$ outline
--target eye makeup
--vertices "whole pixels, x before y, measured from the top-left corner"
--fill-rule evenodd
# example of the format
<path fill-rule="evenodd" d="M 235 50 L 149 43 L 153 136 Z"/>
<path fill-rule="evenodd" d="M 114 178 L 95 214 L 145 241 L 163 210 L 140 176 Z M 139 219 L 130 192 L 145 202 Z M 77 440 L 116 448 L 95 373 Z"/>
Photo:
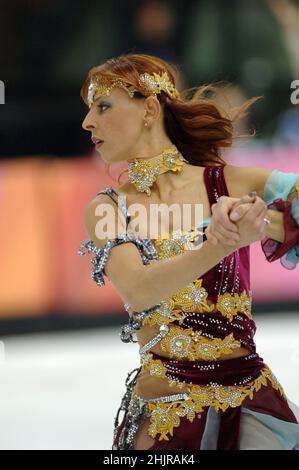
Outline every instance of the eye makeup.
<path fill-rule="evenodd" d="M 96 104 L 97 108 L 99 108 L 101 111 L 103 107 L 110 108 L 110 103 L 104 101 L 100 101 Z"/>

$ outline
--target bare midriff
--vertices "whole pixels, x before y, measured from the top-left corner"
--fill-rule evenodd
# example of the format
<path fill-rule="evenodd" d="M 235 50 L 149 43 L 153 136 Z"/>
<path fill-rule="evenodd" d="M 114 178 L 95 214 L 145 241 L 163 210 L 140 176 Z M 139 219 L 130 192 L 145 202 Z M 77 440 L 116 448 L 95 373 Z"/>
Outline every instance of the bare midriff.
<path fill-rule="evenodd" d="M 188 388 L 186 386 L 181 388 L 177 386 L 170 386 L 167 379 L 164 378 L 154 377 L 150 375 L 150 371 L 142 368 L 137 378 L 137 381 L 134 390 L 139 396 L 146 399 L 158 397 L 164 395 L 170 395 L 180 393 L 188 392 Z M 160 332 L 160 325 L 149 326 L 147 325 L 143 325 L 140 330 L 136 330 L 136 337 L 141 348 Z M 228 354 L 223 354 L 216 360 L 220 361 L 240 357 L 247 356 L 250 352 L 247 348 L 241 347 Z M 164 351 L 163 351 L 158 343 L 147 352 L 153 352 L 163 357 L 167 358 L 171 357 Z M 167 326 L 171 329 L 175 326 L 170 323 Z M 210 306 L 211 301 L 208 301 Z"/>

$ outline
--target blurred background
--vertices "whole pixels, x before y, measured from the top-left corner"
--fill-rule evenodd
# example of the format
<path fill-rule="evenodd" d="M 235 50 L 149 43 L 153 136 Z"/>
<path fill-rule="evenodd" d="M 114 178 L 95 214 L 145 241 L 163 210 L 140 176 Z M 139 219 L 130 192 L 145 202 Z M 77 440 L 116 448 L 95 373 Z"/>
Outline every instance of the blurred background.
<path fill-rule="evenodd" d="M 92 197 L 103 187 L 118 185 L 104 172 L 104 164 L 94 152 L 89 135 L 80 127 L 87 110 L 79 95 L 80 88 L 90 68 L 120 54 L 134 52 L 158 55 L 180 69 L 178 88 L 182 89 L 223 80 L 230 84 L 227 93 L 231 106 L 237 106 L 250 97 L 263 95 L 264 99 L 252 106 L 248 115 L 238 123 L 238 131 L 256 130 L 255 138 L 236 141 L 231 149 L 225 152 L 226 162 L 241 166 L 260 166 L 288 172 L 299 172 L 299 105 L 291 102 L 292 83 L 299 78 L 299 0 L 232 0 L 228 2 L 217 0 L 109 0 L 87 0 L 83 2 L 66 0 L 0 0 L 0 77 L 5 103 L 0 105 L 0 200 L 1 208 L 0 231 L 0 418 L 3 425 L 0 434 L 0 448 L 110 448 L 114 415 L 120 403 L 127 371 L 138 366 L 138 351 L 135 345 L 123 345 L 118 336 L 120 326 L 128 319 L 121 300 L 107 279 L 105 288 L 100 289 L 90 278 L 91 265 L 89 256 L 82 258 L 76 254 L 80 243 L 87 239 L 83 226 L 83 209 Z M 253 312 L 258 326 L 257 345 L 292 400 L 299 402 L 298 366 L 299 362 L 298 316 L 299 288 L 298 270 L 285 270 L 279 262 L 267 263 L 259 243 L 251 245 L 251 282 L 253 293 Z M 116 180 L 121 170 L 116 167 L 110 171 Z M 116 374 L 103 374 L 108 365 Z"/>

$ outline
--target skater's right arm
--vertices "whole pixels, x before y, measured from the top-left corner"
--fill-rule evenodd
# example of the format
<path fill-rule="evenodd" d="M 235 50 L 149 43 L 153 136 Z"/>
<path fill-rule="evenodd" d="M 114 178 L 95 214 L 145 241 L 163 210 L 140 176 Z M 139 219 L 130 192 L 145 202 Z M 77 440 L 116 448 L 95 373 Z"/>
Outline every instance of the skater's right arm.
<path fill-rule="evenodd" d="M 112 248 L 105 265 L 105 274 L 115 287 L 122 299 L 131 306 L 134 311 L 140 311 L 151 307 L 172 296 L 179 290 L 203 275 L 222 260 L 226 256 L 235 251 L 236 247 L 220 244 L 214 246 L 205 240 L 198 249 L 189 250 L 179 255 L 146 265 L 143 264 L 140 253 L 134 243 L 123 243 Z M 100 238 L 95 233 L 95 227 L 99 219 L 95 214 L 96 207 L 101 203 L 109 204 L 117 214 L 117 207 L 106 194 L 101 194 L 88 204 L 84 213 L 84 223 L 87 234 L 97 247 L 103 248 L 108 238 Z M 120 231 L 126 231 L 124 222 Z"/>

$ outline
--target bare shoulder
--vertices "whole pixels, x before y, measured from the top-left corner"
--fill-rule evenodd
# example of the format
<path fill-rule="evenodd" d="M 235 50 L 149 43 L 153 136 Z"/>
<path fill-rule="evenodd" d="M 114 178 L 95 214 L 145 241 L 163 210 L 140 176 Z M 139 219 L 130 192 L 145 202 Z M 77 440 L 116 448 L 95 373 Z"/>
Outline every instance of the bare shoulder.
<path fill-rule="evenodd" d="M 266 181 L 274 169 L 270 169 L 261 167 L 254 167 L 250 166 L 244 167 L 226 164 L 224 168 L 224 175 L 226 182 L 228 191 L 230 196 L 239 198 L 251 191 L 256 191 L 259 197 L 263 198 L 264 194 L 264 189 Z"/>

